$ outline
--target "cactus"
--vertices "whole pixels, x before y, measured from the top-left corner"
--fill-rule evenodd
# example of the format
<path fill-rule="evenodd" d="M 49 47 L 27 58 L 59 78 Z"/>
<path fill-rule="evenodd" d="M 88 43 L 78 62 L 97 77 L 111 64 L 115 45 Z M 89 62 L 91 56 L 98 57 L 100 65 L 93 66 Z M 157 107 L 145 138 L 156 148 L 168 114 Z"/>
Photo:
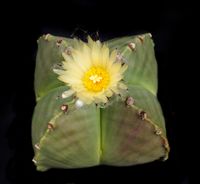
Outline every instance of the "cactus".
<path fill-rule="evenodd" d="M 147 34 L 117 38 L 104 43 L 112 51 L 117 51 L 116 62 L 120 62 L 122 66 L 127 65 L 128 67 L 124 74 L 123 80 L 128 90 L 121 94 L 116 94 L 108 98 L 107 103 L 96 103 L 84 104 L 74 95 L 63 96 L 69 88 L 66 84 L 58 80 L 58 75 L 52 71 L 59 70 L 61 61 L 63 61 L 63 53 L 69 56 L 71 51 L 79 42 L 73 39 L 59 37 L 48 34 L 39 38 L 38 43 L 38 49 L 35 76 L 35 91 L 37 103 L 34 113 L 32 123 L 32 142 L 35 154 L 33 161 L 39 171 L 43 171 L 53 168 L 77 168 L 94 166 L 102 164 L 117 166 L 126 166 L 140 164 L 150 162 L 161 158 L 164 160 L 168 159 L 169 147 L 166 135 L 165 124 L 161 108 L 156 96 L 157 92 L 157 69 L 156 60 L 154 54 L 154 44 L 151 38 L 151 34 Z"/>

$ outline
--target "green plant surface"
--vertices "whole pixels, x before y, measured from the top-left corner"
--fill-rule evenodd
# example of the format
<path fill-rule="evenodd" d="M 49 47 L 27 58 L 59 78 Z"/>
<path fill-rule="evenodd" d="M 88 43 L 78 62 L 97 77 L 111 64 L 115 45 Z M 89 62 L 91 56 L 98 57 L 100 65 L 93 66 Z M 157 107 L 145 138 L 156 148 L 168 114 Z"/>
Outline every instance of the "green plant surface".
<path fill-rule="evenodd" d="M 116 49 L 119 55 L 120 61 L 127 64 L 128 68 L 124 75 L 124 81 L 129 90 L 122 96 L 112 97 L 109 103 L 100 107 L 95 104 L 85 105 L 81 107 L 76 106 L 74 97 L 64 98 L 61 97 L 62 93 L 70 88 L 56 78 L 59 77 L 53 72 L 53 68 L 64 60 L 61 53 L 77 44 L 77 40 L 59 37 L 47 34 L 39 38 L 38 43 L 38 51 L 36 60 L 35 79 L 35 90 L 37 102 L 34 112 L 32 123 L 32 139 L 35 155 L 33 159 L 38 171 L 44 171 L 53 168 L 77 168 L 88 167 L 102 164 L 118 166 L 126 166 L 140 164 L 150 162 L 162 158 L 166 161 L 169 151 L 169 147 L 166 135 L 165 123 L 161 108 L 156 96 L 157 92 L 157 67 L 154 50 L 154 44 L 149 33 L 147 34 L 117 38 L 104 42 L 111 50 Z M 133 97 L 134 103 L 130 105 L 125 104 L 128 97 Z M 62 110 L 63 105 L 68 107 L 66 112 Z"/>

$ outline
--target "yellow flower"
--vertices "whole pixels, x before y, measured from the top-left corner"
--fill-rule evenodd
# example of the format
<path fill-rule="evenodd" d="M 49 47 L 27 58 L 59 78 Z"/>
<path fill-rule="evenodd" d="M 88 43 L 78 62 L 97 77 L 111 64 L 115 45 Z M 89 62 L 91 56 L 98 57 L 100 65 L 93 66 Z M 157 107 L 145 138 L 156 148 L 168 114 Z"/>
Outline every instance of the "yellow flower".
<path fill-rule="evenodd" d="M 57 78 L 67 84 L 70 88 L 68 91 L 64 92 L 65 97 L 74 94 L 82 101 L 87 104 L 89 104 L 93 102 L 98 103 L 104 102 L 105 104 L 108 100 L 107 96 L 108 98 L 115 94 L 120 94 L 122 90 L 127 89 L 126 85 L 121 81 L 123 78 L 123 74 L 127 68 L 127 65 L 117 61 L 117 54 L 116 50 L 110 52 L 108 47 L 104 44 L 99 41 L 93 41 L 89 36 L 88 43 L 76 40 L 76 43 L 73 49 L 71 49 L 71 52 L 63 53 L 64 60 L 63 65 L 61 70 L 54 70 L 60 76 Z"/>

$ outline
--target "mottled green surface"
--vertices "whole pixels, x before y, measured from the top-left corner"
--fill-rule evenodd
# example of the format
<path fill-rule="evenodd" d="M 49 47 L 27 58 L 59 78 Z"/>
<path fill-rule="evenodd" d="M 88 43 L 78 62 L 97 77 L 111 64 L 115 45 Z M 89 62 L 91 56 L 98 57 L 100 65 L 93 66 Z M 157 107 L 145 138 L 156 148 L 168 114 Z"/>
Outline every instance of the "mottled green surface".
<path fill-rule="evenodd" d="M 138 118 L 138 113 L 136 109 L 130 108 L 125 108 L 121 102 L 115 102 L 112 107 L 103 110 L 102 115 L 102 148 L 103 154 L 101 159 L 102 163 L 111 165 L 124 166 L 139 164 L 151 161 L 157 159 L 165 154 L 165 150 L 160 146 L 162 140 L 158 136 L 153 133 L 154 131 L 153 127 L 148 123 Z"/>
<path fill-rule="evenodd" d="M 117 49 L 123 56 L 125 60 L 128 64 L 128 70 L 126 71 L 124 79 L 128 84 L 139 85 L 156 95 L 157 91 L 157 66 L 155 57 L 154 52 L 154 44 L 149 33 L 145 35 L 142 35 L 140 39 L 137 37 L 139 36 L 133 36 L 114 39 L 107 42 L 106 42 L 108 46 L 112 49 Z M 134 43 L 136 47 L 135 47 L 134 51 L 130 51 L 132 50 L 127 45 L 131 43 Z M 143 39 L 143 41 L 139 40 Z"/>
<path fill-rule="evenodd" d="M 96 109 L 94 104 L 89 106 L 84 107 L 79 110 L 74 109 L 73 106 L 69 106 L 68 114 L 62 113 L 62 115 L 57 118 L 55 122 L 50 119 L 60 112 L 60 105 L 67 104 L 67 100 L 57 99 L 57 97 L 66 87 L 61 87 L 52 91 L 42 99 L 40 100 L 35 109 L 35 113 L 33 119 L 33 131 L 32 138 L 33 144 L 40 142 L 40 153 L 36 156 L 39 163 L 39 167 L 45 169 L 45 167 L 71 168 L 78 167 L 92 166 L 99 163 L 100 133 L 100 126 L 99 122 L 100 116 L 99 117 L 100 112 L 99 109 Z M 50 130 L 41 143 L 40 140 L 44 135 L 47 127 L 47 123 L 52 121 L 55 125 L 55 129 L 51 131 Z"/>
<path fill-rule="evenodd" d="M 51 36 L 46 36 L 49 40 L 45 39 L 45 36 L 39 38 L 38 43 L 38 51 L 36 60 L 35 79 L 35 91 L 37 99 L 38 99 L 47 94 L 50 90 L 60 86 L 63 85 L 61 81 L 57 80 L 57 76 L 58 75 L 53 72 L 53 67 L 57 64 L 64 60 L 62 56 L 62 53 L 64 49 L 65 49 L 67 45 L 71 44 L 72 40 L 60 37 L 56 37 L 49 35 Z M 62 39 L 63 40 L 60 46 L 58 46 L 57 41 L 61 40 Z"/>
<path fill-rule="evenodd" d="M 65 85 L 57 79 L 57 75 L 53 71 L 54 65 L 63 61 L 61 53 L 69 46 L 73 46 L 75 44 L 73 39 L 65 39 L 53 36 L 42 36 L 38 41 L 38 49 L 35 76 L 35 90 L 37 101 L 33 117 L 32 128 L 32 137 L 33 145 L 37 144 L 41 149 L 34 148 L 35 154 L 34 160 L 38 170 L 44 171 L 50 168 L 72 168 L 87 167 L 101 164 L 105 164 L 119 166 L 125 166 L 146 163 L 166 156 L 168 152 L 166 141 L 165 123 L 159 103 L 156 96 L 157 90 L 157 67 L 153 47 L 154 45 L 149 33 L 141 36 L 133 36 L 113 39 L 105 43 L 113 50 L 117 48 L 123 59 L 128 65 L 128 69 L 125 73 L 124 80 L 128 87 L 128 91 L 127 96 L 132 96 L 135 101 L 134 106 L 126 106 L 123 98 L 116 98 L 112 104 L 105 108 L 99 108 L 94 105 L 88 105 L 78 109 L 74 105 L 72 98 L 64 99 L 60 98 L 62 92 L 68 89 Z M 138 114 L 140 110 L 144 110 L 147 114 L 147 118 L 142 121 Z M 64 103 L 69 105 L 68 113 L 63 113 L 60 108 Z M 132 50 L 127 44 L 134 43 L 136 47 Z M 53 124 L 53 129 L 48 129 L 48 123 Z M 163 133 L 155 134 L 157 128 Z M 58 44 L 60 39 L 64 40 Z"/>

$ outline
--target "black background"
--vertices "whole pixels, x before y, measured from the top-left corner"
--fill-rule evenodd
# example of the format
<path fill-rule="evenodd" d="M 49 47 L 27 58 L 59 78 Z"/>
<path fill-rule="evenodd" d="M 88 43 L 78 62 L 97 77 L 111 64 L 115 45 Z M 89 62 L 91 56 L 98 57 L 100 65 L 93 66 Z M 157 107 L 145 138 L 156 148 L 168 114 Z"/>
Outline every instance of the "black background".
<path fill-rule="evenodd" d="M 1 20 L 1 45 L 4 49 L 1 55 L 1 95 L 0 108 L 1 118 L 0 141 L 1 145 L 0 150 L 0 184 L 9 183 L 54 183 L 58 184 L 77 183 L 105 183 L 110 179 L 112 184 L 116 182 L 125 183 L 165 183 L 188 184 L 191 180 L 190 174 L 195 158 L 190 155 L 191 149 L 191 144 L 188 138 L 192 130 L 188 123 L 192 121 L 186 108 L 188 99 L 188 87 L 191 83 L 186 75 L 191 72 L 189 66 L 193 66 L 195 60 L 193 54 L 193 44 L 196 40 L 194 18 L 195 11 L 190 4 L 176 1 L 149 2 L 141 1 L 102 1 L 77 0 L 73 1 L 65 1 L 65 3 L 52 2 L 33 4 L 29 3 L 15 4 L 11 3 L 2 7 Z M 100 166 L 91 168 L 70 170 L 52 169 L 46 172 L 37 172 L 32 162 L 33 152 L 31 144 L 31 119 L 35 103 L 35 99 L 33 87 L 35 60 L 37 45 L 36 41 L 41 34 L 48 33 L 57 35 L 68 36 L 74 34 L 83 38 L 88 34 L 95 35 L 98 30 L 101 41 L 119 36 L 130 35 L 147 32 L 151 32 L 155 43 L 155 52 L 158 64 L 159 76 L 159 86 L 158 97 L 162 107 L 166 121 L 167 132 L 171 149 L 169 159 L 165 162 L 155 162 L 137 166 L 116 168 L 118 167 Z"/>

